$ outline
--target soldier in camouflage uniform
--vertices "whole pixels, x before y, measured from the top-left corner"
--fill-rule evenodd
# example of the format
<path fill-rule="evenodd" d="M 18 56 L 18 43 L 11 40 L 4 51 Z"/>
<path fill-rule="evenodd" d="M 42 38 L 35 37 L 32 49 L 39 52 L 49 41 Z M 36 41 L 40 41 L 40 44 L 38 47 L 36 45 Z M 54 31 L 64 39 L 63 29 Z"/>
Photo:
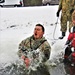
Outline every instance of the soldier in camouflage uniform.
<path fill-rule="evenodd" d="M 26 57 L 23 55 L 23 52 L 24 50 L 36 50 L 36 49 L 40 49 L 40 51 L 42 51 L 44 53 L 44 58 L 43 59 L 42 62 L 44 64 L 48 60 L 50 56 L 50 51 L 51 51 L 51 48 L 48 42 L 47 42 L 47 40 L 45 39 L 45 37 L 43 37 L 43 34 L 44 34 L 44 27 L 41 24 L 38 24 L 35 26 L 34 33 L 31 37 L 29 37 L 21 42 L 19 45 L 19 51 L 18 52 L 19 57 L 22 57 L 24 60 L 25 61 Z M 46 69 L 44 69 L 44 67 L 41 69 L 39 68 L 38 72 L 41 71 L 40 73 L 42 72 L 43 74 L 40 74 L 40 75 L 50 75 L 48 72 L 46 72 Z M 43 69 L 45 70 L 42 72 Z M 37 73 L 36 75 L 38 75 Z M 26 62 L 25 62 L 26 65 Z M 30 74 L 33 75 L 33 74 Z M 27 63 L 28 64 L 28 63 Z M 46 72 L 46 73 L 45 73 Z M 46 74 L 47 73 L 47 74 Z"/>
<path fill-rule="evenodd" d="M 75 26 L 75 6 L 70 12 L 72 16 L 71 15 L 71 19 L 72 21 L 70 25 L 72 29 L 73 26 Z M 71 31 L 70 30 L 70 32 L 71 32 Z"/>
<path fill-rule="evenodd" d="M 57 17 L 59 17 L 59 13 L 62 9 L 61 16 L 61 20 L 60 18 L 61 22 L 61 27 L 62 35 L 63 36 L 59 37 L 59 39 L 63 39 L 67 30 L 67 23 L 69 20 L 69 32 L 71 27 L 70 24 L 71 26 L 71 17 L 70 10 L 75 7 L 75 0 L 60 0 L 58 9 L 57 13 Z"/>

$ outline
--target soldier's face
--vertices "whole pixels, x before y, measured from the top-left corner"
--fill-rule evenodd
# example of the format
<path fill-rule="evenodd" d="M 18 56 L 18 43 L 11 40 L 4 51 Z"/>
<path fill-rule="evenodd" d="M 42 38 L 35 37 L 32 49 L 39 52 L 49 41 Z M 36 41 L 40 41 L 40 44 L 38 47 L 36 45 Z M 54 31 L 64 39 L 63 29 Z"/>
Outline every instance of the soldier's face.
<path fill-rule="evenodd" d="M 34 37 L 35 39 L 39 39 L 43 37 L 44 32 L 42 31 L 42 27 L 40 26 L 36 26 L 34 30 Z"/>

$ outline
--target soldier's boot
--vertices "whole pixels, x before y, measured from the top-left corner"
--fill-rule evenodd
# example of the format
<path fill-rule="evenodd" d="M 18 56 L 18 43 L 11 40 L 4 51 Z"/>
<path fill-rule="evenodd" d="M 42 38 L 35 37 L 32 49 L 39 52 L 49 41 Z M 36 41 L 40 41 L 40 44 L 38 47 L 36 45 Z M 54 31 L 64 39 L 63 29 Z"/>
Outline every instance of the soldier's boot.
<path fill-rule="evenodd" d="M 62 32 L 62 35 L 63 36 L 59 37 L 59 39 L 63 39 L 65 36 L 65 32 Z"/>

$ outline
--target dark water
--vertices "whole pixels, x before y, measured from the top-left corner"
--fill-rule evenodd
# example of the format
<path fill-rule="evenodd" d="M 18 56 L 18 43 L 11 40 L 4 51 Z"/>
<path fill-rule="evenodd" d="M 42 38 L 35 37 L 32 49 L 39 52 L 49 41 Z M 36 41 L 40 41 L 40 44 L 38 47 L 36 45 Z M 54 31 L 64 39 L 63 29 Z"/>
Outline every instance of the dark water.
<path fill-rule="evenodd" d="M 48 74 L 48 73 L 45 68 L 41 68 L 38 70 L 34 71 L 30 70 L 30 71 L 26 69 L 25 70 L 25 66 L 21 65 L 14 64 L 14 63 L 9 66 L 3 67 L 2 68 L 0 64 L 0 75 L 71 75 L 75 75 L 75 66 L 70 66 L 72 65 L 65 64 L 62 62 L 60 63 L 59 63 L 55 65 L 49 65 L 48 68 L 50 74 Z M 73 73 L 74 74 L 72 74 L 72 73 Z"/>
<path fill-rule="evenodd" d="M 1 63 L 0 64 L 0 75 L 75 75 L 75 66 L 73 66 L 73 65 L 68 63 L 64 64 L 63 60 L 62 55 L 60 55 L 58 56 L 52 60 L 49 60 L 46 64 L 48 65 L 47 68 L 44 66 L 42 67 L 40 64 L 41 67 L 38 66 L 36 69 L 37 70 L 31 69 L 33 68 L 28 68 L 28 69 L 24 66 L 26 65 L 23 65 L 22 61 L 17 60 L 17 61 L 10 63 L 3 63 L 5 64 Z M 57 59 L 56 60 L 56 58 L 57 58 Z"/>

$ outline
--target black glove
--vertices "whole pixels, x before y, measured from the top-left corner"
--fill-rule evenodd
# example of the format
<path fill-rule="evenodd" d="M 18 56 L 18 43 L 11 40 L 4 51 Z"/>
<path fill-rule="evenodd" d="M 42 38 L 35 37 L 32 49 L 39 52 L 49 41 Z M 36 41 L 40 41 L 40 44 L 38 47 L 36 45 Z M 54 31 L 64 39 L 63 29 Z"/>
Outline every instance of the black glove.
<path fill-rule="evenodd" d="M 75 9 L 71 9 L 70 12 L 71 15 Z"/>
<path fill-rule="evenodd" d="M 59 12 L 58 10 L 56 14 L 57 16 L 58 18 L 59 16 Z"/>
<path fill-rule="evenodd" d="M 65 45 L 69 45 L 70 44 L 70 40 L 67 40 Z"/>

